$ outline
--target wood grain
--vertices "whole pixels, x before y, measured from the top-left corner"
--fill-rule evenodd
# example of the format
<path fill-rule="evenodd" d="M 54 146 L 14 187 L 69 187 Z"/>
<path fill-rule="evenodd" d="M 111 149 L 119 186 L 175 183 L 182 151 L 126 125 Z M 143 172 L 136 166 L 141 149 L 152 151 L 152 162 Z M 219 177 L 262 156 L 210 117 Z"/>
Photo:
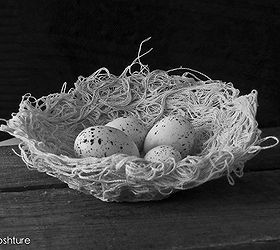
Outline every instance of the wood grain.
<path fill-rule="evenodd" d="M 8 147 L 0 147 L 0 160 L 1 158 L 0 167 L 0 192 L 5 190 L 7 191 L 16 190 L 14 189 L 24 191 L 25 189 L 29 189 L 36 188 L 36 189 L 44 187 L 44 188 L 51 187 L 64 187 L 68 186 L 57 179 L 48 175 L 44 173 L 41 173 L 35 170 L 29 170 L 19 156 L 15 155 L 12 149 L 19 153 L 19 149 L 15 146 L 10 146 Z"/>
<path fill-rule="evenodd" d="M 219 249 L 224 246 L 228 249 L 260 249 L 255 246 L 275 246 L 280 247 L 280 170 L 256 172 L 249 173 L 234 186 L 228 185 L 224 179 L 213 181 L 194 189 L 178 193 L 165 200 L 154 202 L 124 203 L 104 203 L 90 196 L 68 189 L 53 189 L 0 193 L 0 235 L 19 235 L 31 238 L 32 248 L 63 249 L 75 249 L 79 248 L 88 249 L 171 249 Z M 235 248 L 228 247 L 233 245 Z"/>

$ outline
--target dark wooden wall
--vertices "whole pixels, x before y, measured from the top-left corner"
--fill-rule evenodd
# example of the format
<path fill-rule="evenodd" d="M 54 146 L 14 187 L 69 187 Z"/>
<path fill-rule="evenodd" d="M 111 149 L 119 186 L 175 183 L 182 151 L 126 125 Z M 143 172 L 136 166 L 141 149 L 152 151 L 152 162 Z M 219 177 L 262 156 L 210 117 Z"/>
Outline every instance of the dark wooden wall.
<path fill-rule="evenodd" d="M 65 80 L 71 87 L 79 75 L 87 76 L 102 66 L 108 67 L 112 73 L 118 74 L 135 58 L 140 42 L 149 36 L 153 36 L 144 48 L 154 47 L 154 51 L 143 59 L 152 68 L 168 69 L 182 65 L 199 70 L 213 78 L 233 82 L 235 86 L 241 90 L 241 94 L 248 94 L 253 88 L 259 91 L 259 109 L 257 119 L 260 127 L 280 126 L 279 54 L 280 6 L 279 1 L 245 0 L 231 1 L 215 0 L 211 1 L 203 0 L 176 0 L 164 1 L 148 0 L 134 1 L 124 0 L 102 1 L 30 0 L 14 1 L 0 1 L 0 117 L 9 119 L 11 112 L 16 112 L 22 95 L 28 91 L 37 97 L 59 91 Z M 7 136 L 0 132 L 0 138 Z"/>

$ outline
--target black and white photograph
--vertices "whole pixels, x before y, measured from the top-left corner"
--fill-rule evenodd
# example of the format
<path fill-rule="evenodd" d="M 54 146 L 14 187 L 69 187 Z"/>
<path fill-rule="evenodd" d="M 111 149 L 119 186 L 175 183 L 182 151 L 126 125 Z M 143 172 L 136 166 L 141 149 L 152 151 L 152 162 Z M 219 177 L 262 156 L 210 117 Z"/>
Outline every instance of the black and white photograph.
<path fill-rule="evenodd" d="M 212 0 L 100 0 L 0 0 L 0 249 L 25 249 L 156 250 L 261 250 L 280 249 L 280 73 L 280 2 L 275 0 Z"/>

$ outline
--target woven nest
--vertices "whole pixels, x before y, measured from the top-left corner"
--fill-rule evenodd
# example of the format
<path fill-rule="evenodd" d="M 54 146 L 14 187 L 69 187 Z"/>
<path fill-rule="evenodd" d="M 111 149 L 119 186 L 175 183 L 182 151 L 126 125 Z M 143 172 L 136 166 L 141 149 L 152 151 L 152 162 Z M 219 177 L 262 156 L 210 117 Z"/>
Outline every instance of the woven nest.
<path fill-rule="evenodd" d="M 198 72 L 185 68 L 174 69 L 168 71 L 158 70 L 150 71 L 147 65 L 141 63 L 140 58 L 148 52 L 140 55 L 142 42 L 137 57 L 123 72 L 120 76 L 113 75 L 105 68 L 101 68 L 89 77 L 79 77 L 73 88 L 67 91 L 65 83 L 60 93 L 51 94 L 37 99 L 30 94 L 24 95 L 20 104 L 18 113 L 13 113 L 11 120 L 5 120 L 6 124 L 1 126 L 0 129 L 22 140 L 19 145 L 21 157 L 30 169 L 35 169 L 55 177 L 66 183 L 72 188 L 92 195 L 104 201 L 130 201 L 153 200 L 165 198 L 175 191 L 192 188 L 213 179 L 226 175 L 230 184 L 234 183 L 232 172 L 241 178 L 243 171 L 244 163 L 265 147 L 261 147 L 260 143 L 266 139 L 260 139 L 260 134 L 255 117 L 257 108 L 257 91 L 253 90 L 250 94 L 239 96 L 239 91 L 230 83 L 214 80 Z M 160 119 L 171 114 L 187 115 L 195 128 L 196 138 L 191 154 L 177 163 L 171 158 L 165 162 L 160 163 L 150 162 L 138 157 L 121 154 L 115 154 L 108 157 L 100 158 L 89 157 L 83 158 L 76 158 L 73 145 L 76 137 L 84 128 L 96 125 L 103 125 L 120 116 L 134 116 L 140 119 L 150 128 Z M 180 76 L 173 73 L 177 70 L 184 71 Z M 138 70 L 131 70 L 136 66 Z"/>

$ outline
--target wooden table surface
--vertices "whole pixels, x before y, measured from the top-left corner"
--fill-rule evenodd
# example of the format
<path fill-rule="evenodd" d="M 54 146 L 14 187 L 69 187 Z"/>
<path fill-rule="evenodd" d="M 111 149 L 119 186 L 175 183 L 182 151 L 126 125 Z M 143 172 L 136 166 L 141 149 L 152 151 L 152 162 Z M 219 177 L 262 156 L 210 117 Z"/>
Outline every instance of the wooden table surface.
<path fill-rule="evenodd" d="M 225 177 L 212 181 L 190 190 L 178 192 L 169 198 L 161 201 L 132 203 L 105 203 L 91 196 L 69 189 L 67 185 L 54 178 L 42 173 L 28 170 L 20 158 L 12 152 L 12 148 L 18 150 L 16 146 L 0 147 L 0 238 L 7 237 L 30 237 L 31 244 L 20 247 L 28 249 L 164 249 L 180 250 L 187 249 L 280 249 L 280 147 L 262 151 L 246 164 L 245 173 L 242 178 L 235 178 L 236 182 L 235 186 L 230 186 Z M 280 138 L 280 127 L 262 130 L 264 135 L 274 135 Z M 16 249 L 14 245 L 2 245 L 0 249 Z"/>

